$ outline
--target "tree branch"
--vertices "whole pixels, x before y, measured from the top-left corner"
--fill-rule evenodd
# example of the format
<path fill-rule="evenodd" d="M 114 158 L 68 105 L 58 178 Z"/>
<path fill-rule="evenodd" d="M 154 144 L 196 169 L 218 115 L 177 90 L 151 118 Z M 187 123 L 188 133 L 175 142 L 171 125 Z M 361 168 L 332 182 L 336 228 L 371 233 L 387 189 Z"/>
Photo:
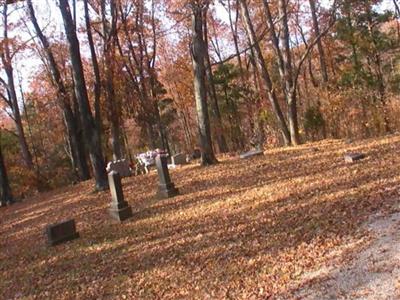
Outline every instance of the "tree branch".
<path fill-rule="evenodd" d="M 322 37 L 326 35 L 333 26 L 335 24 L 336 20 L 335 14 L 336 10 L 335 5 L 335 1 L 333 5 L 333 10 L 332 14 L 331 19 L 327 27 L 317 36 L 315 38 L 312 42 L 308 44 L 308 46 L 303 54 L 299 60 L 295 72 L 294 79 L 293 90 L 294 92 L 297 88 L 298 80 L 300 73 L 302 65 L 314 47 Z"/>

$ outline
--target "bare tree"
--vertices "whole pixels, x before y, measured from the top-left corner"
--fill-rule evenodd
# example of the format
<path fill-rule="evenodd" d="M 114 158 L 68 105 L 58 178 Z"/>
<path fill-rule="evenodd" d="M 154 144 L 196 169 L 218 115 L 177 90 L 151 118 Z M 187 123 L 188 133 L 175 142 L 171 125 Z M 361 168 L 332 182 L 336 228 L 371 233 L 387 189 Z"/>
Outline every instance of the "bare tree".
<path fill-rule="evenodd" d="M 328 83 L 328 75 L 327 68 L 325 60 L 325 56 L 322 44 L 322 40 L 320 38 L 317 42 L 317 48 L 319 56 L 319 59 L 322 76 L 324 83 Z M 313 29 L 315 37 L 320 35 L 319 21 L 318 23 L 317 10 L 315 0 L 309 0 L 313 24 Z"/>
<path fill-rule="evenodd" d="M 88 0 L 83 0 L 84 5 L 85 23 L 88 41 L 89 46 L 91 55 L 91 60 L 93 71 L 95 78 L 93 90 L 94 90 L 94 98 L 95 120 L 100 139 L 102 135 L 102 128 L 101 105 L 100 101 L 101 97 L 101 83 L 100 70 L 99 66 L 92 33 L 90 16 L 89 11 Z"/>
<path fill-rule="evenodd" d="M 108 116 L 111 128 L 111 143 L 113 154 L 113 158 L 117 160 L 122 158 L 122 149 L 120 127 L 120 111 L 118 102 L 116 96 L 114 84 L 115 58 L 115 52 L 117 29 L 117 12 L 115 0 L 109 1 L 108 7 L 105 0 L 101 0 L 100 4 L 102 27 L 103 48 L 105 83 L 105 92 Z M 106 10 L 110 11 L 111 17 L 110 21 L 106 17 Z"/>
<path fill-rule="evenodd" d="M 208 7 L 208 1 L 191 1 L 190 5 L 192 12 L 192 35 L 191 52 L 194 75 L 194 90 L 196 102 L 198 125 L 201 149 L 201 165 L 208 165 L 215 164 L 217 160 L 214 154 L 211 138 L 210 126 L 207 103 L 206 75 L 205 58 L 206 47 L 204 39 L 203 22 L 204 20 L 203 13 Z"/>
<path fill-rule="evenodd" d="M 63 112 L 63 116 L 68 135 L 69 143 L 71 150 L 72 164 L 75 170 L 76 169 L 80 180 L 86 180 L 90 178 L 89 168 L 87 164 L 84 145 L 80 142 L 78 133 L 79 129 L 78 126 L 79 122 L 75 119 L 80 117 L 75 115 L 71 107 L 70 100 L 55 59 L 49 43 L 38 23 L 31 0 L 27 0 L 27 6 L 29 15 L 37 36 L 41 43 L 46 56 L 51 75 L 51 78 L 53 83 L 57 89 L 58 102 Z"/>
<path fill-rule="evenodd" d="M 267 90 L 267 95 L 279 124 L 285 144 L 290 146 L 291 142 L 291 138 L 290 133 L 280 106 L 278 101 L 274 87 L 269 73 L 255 32 L 250 16 L 249 11 L 246 0 L 239 0 L 242 18 L 249 41 L 252 46 L 255 53 L 255 57 L 258 66 L 260 70 L 263 81 Z"/>
<path fill-rule="evenodd" d="M 15 123 L 19 142 L 23 159 L 24 159 L 25 164 L 28 168 L 33 169 L 33 161 L 31 153 L 29 149 L 25 134 L 23 125 L 19 106 L 18 101 L 14 79 L 14 72 L 13 68 L 12 61 L 11 47 L 8 35 L 8 30 L 9 26 L 8 21 L 8 3 L 4 1 L 2 14 L 3 20 L 3 42 L 1 43 L 0 56 L 2 63 L 6 76 L 6 80 L 0 79 L 1 83 L 6 87 L 8 97 L 7 103 L 12 111 L 12 117 Z"/>
<path fill-rule="evenodd" d="M 1 138 L 1 131 L 0 133 L 0 207 L 8 204 L 14 202 L 14 201 L 9 183 L 7 172 L 5 165 L 5 163 L 2 151 Z"/>
<path fill-rule="evenodd" d="M 62 16 L 68 42 L 72 68 L 75 91 L 79 108 L 80 116 L 83 128 L 84 135 L 89 152 L 93 171 L 96 182 L 96 190 L 103 190 L 108 187 L 108 183 L 105 169 L 105 165 L 98 131 L 90 108 L 81 58 L 79 42 L 75 31 L 68 0 L 59 0 L 59 6 Z"/>
<path fill-rule="evenodd" d="M 279 33 L 278 31 L 271 12 L 269 0 L 263 0 L 265 14 L 266 14 L 271 40 L 277 59 L 281 84 L 288 108 L 288 126 L 290 134 L 290 143 L 297 146 L 300 142 L 298 121 L 297 108 L 297 85 L 302 65 L 309 55 L 313 48 L 329 30 L 333 25 L 335 21 L 335 10 L 336 6 L 335 1 L 332 7 L 332 12 L 331 19 L 327 27 L 316 36 L 308 43 L 306 48 L 300 57 L 297 61 L 293 61 L 290 44 L 290 40 L 288 20 L 288 2 L 284 0 L 278 0 Z"/>
<path fill-rule="evenodd" d="M 208 9 L 204 9 L 203 14 L 203 25 L 205 48 L 205 59 L 206 73 L 208 92 L 209 97 L 211 101 L 211 106 L 213 114 L 215 127 L 214 129 L 217 142 L 219 149 L 220 153 L 225 153 L 229 151 L 225 136 L 224 131 L 221 114 L 219 108 L 217 95 L 212 71 L 210 58 L 208 48 L 208 38 L 207 15 Z"/>
<path fill-rule="evenodd" d="M 160 147 L 156 144 L 157 139 L 157 134 L 154 129 L 154 125 L 157 125 L 158 132 L 161 142 L 160 146 L 167 151 L 169 147 L 165 129 L 161 119 L 158 103 L 158 95 L 159 85 L 155 67 L 157 48 L 156 26 L 155 13 L 155 2 L 151 1 L 151 14 L 149 18 L 144 14 L 145 8 L 144 2 L 138 2 L 125 6 L 119 3 L 119 16 L 124 34 L 125 42 L 122 46 L 117 36 L 117 44 L 120 55 L 124 58 L 123 63 L 128 75 L 128 78 L 131 82 L 137 94 L 139 100 L 135 108 L 141 112 L 137 114 L 139 123 L 144 125 L 152 148 Z M 146 28 L 148 24 L 145 23 L 145 19 L 150 19 L 151 37 L 149 42 L 146 38 Z M 130 26 L 128 17 L 134 11 L 134 26 Z M 133 5 L 137 10 L 131 9 Z M 123 46 L 128 48 L 124 50 Z"/>

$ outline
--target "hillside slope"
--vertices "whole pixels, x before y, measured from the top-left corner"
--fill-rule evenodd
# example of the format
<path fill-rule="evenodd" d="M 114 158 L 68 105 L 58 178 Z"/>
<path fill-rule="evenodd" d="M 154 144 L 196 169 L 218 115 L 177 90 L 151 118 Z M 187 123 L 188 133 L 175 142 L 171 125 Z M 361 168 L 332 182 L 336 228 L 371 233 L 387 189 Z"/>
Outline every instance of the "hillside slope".
<path fill-rule="evenodd" d="M 91 181 L 44 194 L 40 194 L 29 200 L 0 210 L 0 298 L 49 299 L 105 298 L 152 299 L 203 299 L 230 298 L 234 299 L 297 298 L 302 287 L 313 284 L 307 275 L 330 262 L 345 263 L 347 258 L 368 246 L 372 238 L 365 225 L 371 215 L 387 215 L 400 211 L 400 135 L 346 144 L 339 140 L 328 140 L 292 148 L 267 150 L 263 156 L 240 161 L 237 157 L 221 157 L 218 165 L 205 168 L 193 164 L 171 171 L 171 176 L 182 194 L 169 200 L 156 200 L 155 195 L 157 180 L 156 173 L 123 180 L 125 197 L 134 211 L 134 218 L 122 224 L 110 220 L 106 210 L 110 199 L 109 192 L 93 193 Z M 46 247 L 43 233 L 45 225 L 74 217 L 82 238 L 53 248 Z M 367 158 L 358 163 L 346 164 L 342 155 L 347 151 L 359 151 L 367 154 Z"/>

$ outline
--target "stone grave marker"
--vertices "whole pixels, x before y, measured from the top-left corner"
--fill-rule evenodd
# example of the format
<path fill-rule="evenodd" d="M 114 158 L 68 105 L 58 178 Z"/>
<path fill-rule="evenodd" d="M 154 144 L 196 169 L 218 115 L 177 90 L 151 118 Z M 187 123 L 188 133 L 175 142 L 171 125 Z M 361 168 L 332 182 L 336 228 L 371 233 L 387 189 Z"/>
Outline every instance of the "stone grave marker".
<path fill-rule="evenodd" d="M 175 165 L 179 165 L 186 164 L 186 155 L 182 153 L 178 153 L 178 154 L 172 156 L 172 164 Z"/>
<path fill-rule="evenodd" d="M 240 154 L 240 158 L 243 159 L 249 158 L 251 157 L 260 155 L 264 155 L 264 152 L 262 150 L 258 150 L 254 149 L 256 150 L 251 150 L 247 152 Z"/>
<path fill-rule="evenodd" d="M 156 157 L 156 165 L 159 178 L 158 190 L 157 195 L 160 198 L 167 198 L 176 196 L 179 192 L 177 188 L 175 187 L 173 182 L 171 181 L 168 169 L 168 164 L 166 155 L 161 154 Z"/>
<path fill-rule="evenodd" d="M 194 150 L 191 156 L 192 159 L 200 159 L 201 157 L 201 153 L 200 149 L 194 149 Z"/>
<path fill-rule="evenodd" d="M 346 153 L 344 157 L 346 163 L 352 163 L 356 161 L 360 160 L 366 157 L 366 155 L 362 153 Z"/>
<path fill-rule="evenodd" d="M 109 173 L 113 171 L 117 172 L 121 177 L 127 177 L 132 176 L 132 172 L 128 162 L 127 163 L 126 159 L 121 159 L 123 160 L 112 161 L 107 164 L 107 166 L 106 171 Z"/>
<path fill-rule="evenodd" d="M 352 142 L 354 141 L 350 138 L 348 138 L 344 140 L 344 143 L 349 145 L 350 144 L 354 143 Z"/>
<path fill-rule="evenodd" d="M 46 233 L 48 241 L 49 246 L 54 246 L 74 239 L 79 238 L 79 234 L 76 230 L 76 226 L 74 218 L 60 223 L 53 224 L 46 227 Z"/>
<path fill-rule="evenodd" d="M 111 217 L 116 220 L 120 222 L 132 217 L 132 209 L 124 199 L 120 175 L 117 172 L 113 171 L 108 174 L 108 178 L 111 195 L 112 200 L 111 201 L 110 207 L 108 210 Z"/>

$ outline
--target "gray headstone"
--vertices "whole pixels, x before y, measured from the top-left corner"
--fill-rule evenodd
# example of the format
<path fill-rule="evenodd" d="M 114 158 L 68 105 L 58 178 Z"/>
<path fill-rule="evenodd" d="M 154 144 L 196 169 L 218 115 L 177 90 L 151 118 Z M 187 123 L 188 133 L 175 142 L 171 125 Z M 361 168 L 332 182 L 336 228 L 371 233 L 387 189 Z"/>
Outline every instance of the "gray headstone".
<path fill-rule="evenodd" d="M 167 158 L 166 156 L 161 154 L 156 157 L 156 165 L 159 178 L 159 182 L 157 196 L 160 198 L 167 198 L 176 196 L 179 192 L 177 188 L 175 188 L 174 183 L 171 181 L 168 169 L 168 165 Z"/>
<path fill-rule="evenodd" d="M 349 153 L 345 154 L 344 158 L 346 163 L 352 163 L 356 161 L 360 160 L 366 157 L 366 155 L 361 153 Z"/>
<path fill-rule="evenodd" d="M 120 175 L 116 172 L 112 171 L 114 172 L 109 173 L 108 178 L 111 195 L 112 201 L 111 199 L 111 204 L 109 209 L 109 213 L 112 218 L 116 220 L 121 222 L 131 217 L 132 217 L 132 209 L 124 199 Z"/>
<path fill-rule="evenodd" d="M 263 155 L 264 155 L 264 152 L 261 150 L 253 150 L 240 154 L 240 158 L 243 159 L 249 158 L 254 156 Z"/>
<path fill-rule="evenodd" d="M 175 165 L 179 165 L 186 164 L 186 155 L 182 153 L 179 153 L 173 156 L 172 157 L 172 164 Z"/>
<path fill-rule="evenodd" d="M 114 161 L 108 163 L 106 169 L 108 173 L 112 172 L 113 171 L 117 172 L 121 177 L 127 177 L 132 176 L 132 172 L 128 162 L 124 159 L 120 160 Z"/>
<path fill-rule="evenodd" d="M 201 150 L 199 149 L 194 149 L 194 150 L 191 156 L 193 160 L 194 159 L 198 159 L 201 158 Z"/>
<path fill-rule="evenodd" d="M 352 144 L 353 142 L 353 140 L 349 138 L 345 139 L 344 143 L 347 144 Z"/>
<path fill-rule="evenodd" d="M 46 234 L 48 239 L 48 243 L 50 246 L 54 246 L 74 239 L 79 238 L 79 234 L 76 230 L 76 226 L 74 218 L 60 223 L 53 224 L 46 227 Z"/>

